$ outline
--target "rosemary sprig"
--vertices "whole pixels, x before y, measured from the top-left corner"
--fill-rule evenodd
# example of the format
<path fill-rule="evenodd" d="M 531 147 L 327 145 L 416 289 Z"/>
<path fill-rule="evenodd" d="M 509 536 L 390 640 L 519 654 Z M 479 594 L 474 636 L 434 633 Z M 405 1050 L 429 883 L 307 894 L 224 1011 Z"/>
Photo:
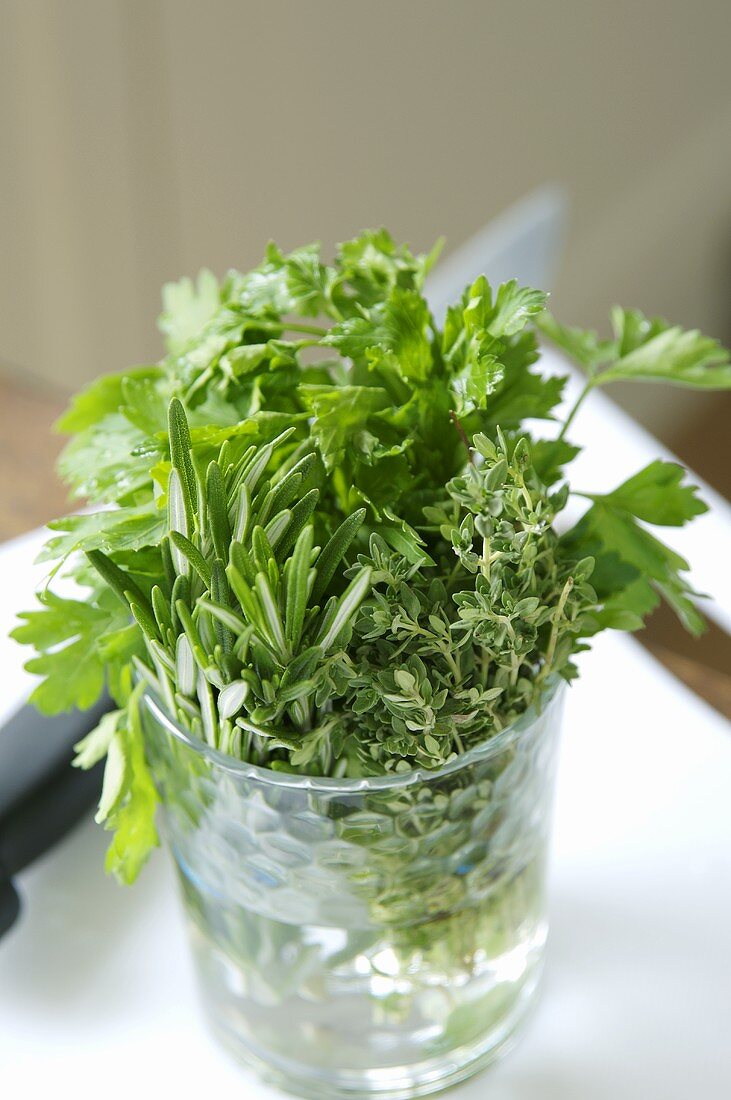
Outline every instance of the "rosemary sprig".
<path fill-rule="evenodd" d="M 171 467 L 167 488 L 168 529 L 160 544 L 161 555 L 172 562 L 172 572 L 144 596 L 135 580 L 100 550 L 88 551 L 87 559 L 131 613 L 142 634 L 146 653 L 132 657 L 139 676 L 179 723 L 213 747 L 259 762 L 276 762 L 283 751 L 303 753 L 308 745 L 317 745 L 322 770 L 333 760 L 321 727 L 333 700 L 328 689 L 351 665 L 343 649 L 359 607 L 370 589 L 371 568 L 359 567 L 343 592 L 328 594 L 331 581 L 365 517 L 362 508 L 343 521 L 322 551 L 313 542 L 312 518 L 319 494 L 316 489 L 299 497 L 307 503 L 308 517 L 288 507 L 311 472 L 316 455 L 307 454 L 280 476 L 265 476 L 292 434 L 288 430 L 261 449 L 252 445 L 235 461 L 229 461 L 230 449 L 225 442 L 203 472 L 194 460 L 187 419 L 180 401 L 172 400 L 169 413 Z M 288 551 L 288 537 L 295 523 L 300 529 Z"/>

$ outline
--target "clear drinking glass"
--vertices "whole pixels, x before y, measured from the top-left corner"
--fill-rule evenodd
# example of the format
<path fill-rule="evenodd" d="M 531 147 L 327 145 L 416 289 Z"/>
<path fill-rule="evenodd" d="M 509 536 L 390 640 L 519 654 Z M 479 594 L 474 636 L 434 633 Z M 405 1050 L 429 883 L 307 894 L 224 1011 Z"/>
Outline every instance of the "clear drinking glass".
<path fill-rule="evenodd" d="M 204 745 L 173 724 L 149 695 L 144 710 L 149 758 L 164 807 L 163 833 L 177 866 L 205 1008 L 217 1035 L 234 1054 L 275 1085 L 314 1100 L 336 1097 L 411 1097 L 435 1092 L 468 1077 L 506 1049 L 533 998 L 540 974 L 546 936 L 545 873 L 563 692 L 553 688 L 541 708 L 443 768 L 361 779 L 329 779 L 286 774 L 239 762 Z"/>

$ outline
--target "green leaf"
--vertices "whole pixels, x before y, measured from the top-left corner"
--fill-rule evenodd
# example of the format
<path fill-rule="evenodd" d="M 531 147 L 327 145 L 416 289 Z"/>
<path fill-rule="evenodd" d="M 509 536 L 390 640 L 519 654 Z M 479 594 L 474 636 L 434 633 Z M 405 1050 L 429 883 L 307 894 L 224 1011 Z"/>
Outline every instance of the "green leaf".
<path fill-rule="evenodd" d="M 124 763 L 123 772 L 124 778 L 104 826 L 115 833 L 107 853 L 105 866 L 121 883 L 130 884 L 135 880 L 151 851 L 159 842 L 154 818 L 159 800 L 145 760 L 144 740 L 139 711 L 140 689 L 131 697 L 127 710 L 127 721 L 119 723 L 113 743 L 117 743 L 120 757 Z M 115 773 L 119 766 L 113 762 Z"/>
<path fill-rule="evenodd" d="M 287 649 L 283 625 L 278 605 L 272 592 L 268 577 L 264 572 L 258 572 L 255 583 L 255 591 L 261 610 L 261 616 L 266 628 L 266 633 L 277 651 L 283 655 Z"/>
<path fill-rule="evenodd" d="M 255 599 L 252 589 L 235 565 L 231 564 L 226 569 L 227 578 L 248 622 L 260 630 L 264 624 L 262 615 Z"/>
<path fill-rule="evenodd" d="M 367 567 L 360 570 L 337 601 L 335 614 L 327 628 L 318 639 L 318 643 L 326 653 L 334 645 L 343 631 L 351 622 L 360 605 L 370 589 L 372 570 Z"/>
<path fill-rule="evenodd" d="M 115 664 L 119 663 L 123 670 L 127 669 L 134 654 L 141 655 L 143 645 L 138 628 L 134 622 L 125 626 L 107 631 L 99 640 L 99 655 L 112 671 Z M 126 693 L 123 698 L 118 699 L 120 703 L 126 700 Z"/>
<path fill-rule="evenodd" d="M 104 683 L 104 666 L 98 651 L 100 640 L 107 630 L 119 628 L 126 623 L 125 613 L 113 597 L 111 606 L 60 597 L 49 589 L 38 595 L 42 610 L 24 612 L 18 617 L 23 621 L 12 632 L 11 636 L 22 644 L 32 645 L 40 654 L 26 662 L 25 668 L 42 679 L 31 694 L 30 701 L 44 713 L 55 714 L 77 708 L 83 710 L 92 706 L 101 693 Z"/>
<path fill-rule="evenodd" d="M 242 618 L 229 608 L 220 603 L 204 598 L 199 598 L 198 605 L 201 609 L 206 611 L 237 636 L 246 631 L 246 623 Z"/>
<path fill-rule="evenodd" d="M 422 566 L 434 566 L 435 562 L 426 551 L 424 541 L 415 529 L 397 516 L 389 509 L 384 509 L 384 518 L 389 522 L 373 527 L 373 531 L 379 534 L 383 539 L 409 562 Z"/>
<path fill-rule="evenodd" d="M 501 285 L 493 302 L 492 289 L 484 275 L 479 277 L 465 293 L 460 307 L 452 307 L 448 310 L 442 344 L 442 352 L 445 360 L 457 375 L 464 375 L 465 396 L 478 408 L 484 408 L 488 398 L 506 376 L 507 370 L 504 354 L 510 355 L 511 346 L 530 318 L 540 311 L 545 303 L 545 295 L 541 292 L 519 287 L 515 280 Z"/>
<path fill-rule="evenodd" d="M 542 314 L 538 322 L 540 330 L 594 375 L 601 364 L 614 360 L 612 364 L 596 375 L 596 383 L 605 384 L 619 380 L 662 381 L 683 386 L 724 389 L 731 387 L 731 368 L 728 351 L 717 342 L 695 330 L 684 330 L 659 318 L 648 318 L 638 311 L 615 307 L 612 313 L 613 341 L 600 341 L 595 333 L 560 326 L 549 313 Z"/>
<path fill-rule="evenodd" d="M 121 710 L 106 713 L 95 728 L 74 746 L 75 755 L 72 766 L 87 770 L 95 766 L 107 753 L 113 737 L 125 712 Z"/>
<path fill-rule="evenodd" d="M 194 658 L 199 668 L 204 669 L 208 666 L 208 659 L 199 634 L 190 611 L 186 603 L 182 599 L 175 601 L 176 614 L 180 620 Z"/>
<path fill-rule="evenodd" d="M 123 400 L 122 391 L 123 381 L 129 376 L 125 373 L 102 376 L 91 383 L 72 398 L 69 407 L 56 422 L 55 427 L 59 432 L 73 434 L 80 432 L 97 423 L 109 414 L 118 412 Z"/>
<path fill-rule="evenodd" d="M 286 532 L 292 520 L 293 512 L 288 509 L 285 509 L 277 514 L 269 521 L 264 529 L 264 533 L 273 551 L 276 549 Z"/>
<path fill-rule="evenodd" d="M 300 494 L 301 488 L 308 477 L 317 457 L 314 451 L 306 455 L 276 483 L 272 487 L 271 510 L 273 514 L 289 506 Z"/>
<path fill-rule="evenodd" d="M 436 260 L 443 244 L 439 240 L 429 254 L 414 256 L 406 245 L 397 245 L 386 229 L 375 230 L 367 230 L 352 240 L 339 245 L 336 263 L 342 281 L 347 281 L 353 289 L 354 298 L 339 297 L 338 303 L 345 312 L 353 301 L 361 307 L 367 307 L 384 299 L 396 285 L 418 290 L 423 287 L 425 276 Z"/>
<path fill-rule="evenodd" d="M 705 621 L 696 608 L 692 598 L 695 594 L 681 574 L 689 569 L 688 562 L 645 530 L 630 513 L 614 507 L 604 499 L 593 505 L 574 528 L 563 536 L 561 541 L 566 550 L 581 557 L 592 555 L 598 560 L 592 582 L 597 582 L 607 561 L 614 555 L 635 570 L 617 592 L 624 592 L 625 608 L 644 617 L 648 603 L 653 597 L 646 591 L 650 584 L 673 608 L 687 629 L 696 635 L 704 629 Z M 637 602 L 630 607 L 628 598 L 634 594 Z"/>
<path fill-rule="evenodd" d="M 129 775 L 123 735 L 120 730 L 119 718 L 115 725 L 114 731 L 107 748 L 102 790 L 95 819 L 97 823 L 102 824 L 114 813 L 129 790 Z"/>
<path fill-rule="evenodd" d="M 320 496 L 319 489 L 313 488 L 303 496 L 291 510 L 290 517 L 285 532 L 277 544 L 277 556 L 280 561 L 289 551 L 295 543 L 297 538 L 313 514 Z"/>
<path fill-rule="evenodd" d="M 357 440 L 358 434 L 366 432 L 374 415 L 388 408 L 390 404 L 386 391 L 380 387 L 344 386 L 338 388 L 315 386 L 302 386 L 303 396 L 314 416 L 312 431 L 326 466 L 330 471 L 344 459 Z"/>
<path fill-rule="evenodd" d="M 504 367 L 496 355 L 481 349 L 477 349 L 468 366 L 465 384 L 465 394 L 478 407 L 485 407 L 489 397 L 504 378 Z"/>
<path fill-rule="evenodd" d="M 222 560 L 227 561 L 232 537 L 228 516 L 227 504 L 222 474 L 217 462 L 211 462 L 208 468 L 206 480 L 206 499 L 208 514 L 208 522 L 216 554 Z"/>
<path fill-rule="evenodd" d="M 211 577 L 211 568 L 198 549 L 189 539 L 176 530 L 170 530 L 170 542 L 177 552 L 179 563 L 181 558 L 188 562 L 196 571 L 206 587 L 210 589 Z M 187 571 L 182 567 L 179 572 L 184 575 Z"/>
<path fill-rule="evenodd" d="M 316 317 L 321 313 L 328 312 L 334 277 L 334 272 L 320 262 L 320 244 L 312 244 L 293 251 L 287 256 L 285 262 L 285 271 L 286 285 L 290 300 L 288 309 L 294 310 L 304 316 Z"/>
<path fill-rule="evenodd" d="M 311 646 L 299 654 L 288 663 L 281 680 L 280 687 L 286 690 L 301 682 L 309 679 L 321 663 L 323 656 L 322 646 Z"/>
<path fill-rule="evenodd" d="M 313 529 L 308 525 L 299 535 L 292 554 L 285 569 L 286 591 L 285 614 L 285 637 L 295 650 L 299 643 L 303 627 L 308 600 L 310 568 L 310 561 L 313 545 Z"/>
<path fill-rule="evenodd" d="M 562 439 L 542 440 L 534 441 L 531 447 L 532 465 L 535 472 L 544 485 L 551 486 L 564 474 L 562 468 L 573 460 L 580 451 L 579 447 L 573 445 Z"/>
<path fill-rule="evenodd" d="M 569 357 L 581 365 L 591 374 L 602 363 L 614 357 L 616 353 L 616 344 L 612 341 L 602 341 L 594 331 L 560 325 L 550 312 L 546 310 L 537 317 L 536 324 L 540 331 L 553 343 L 567 353 Z"/>
<path fill-rule="evenodd" d="M 417 291 L 396 286 L 392 290 L 385 302 L 367 313 L 347 319 L 333 326 L 322 342 L 327 346 L 336 348 L 344 355 L 356 360 L 368 358 L 374 367 L 392 369 L 404 379 L 418 382 L 426 380 L 432 368 L 429 328 L 430 316 L 426 302 Z"/>
<path fill-rule="evenodd" d="M 166 344 L 170 353 L 176 355 L 186 351 L 192 342 L 219 308 L 220 296 L 217 280 L 210 271 L 204 269 L 199 272 L 196 286 L 187 276 L 177 282 L 168 283 L 163 288 L 163 311 L 158 323 L 160 329 L 166 337 Z"/>
<path fill-rule="evenodd" d="M 170 453 L 173 472 L 178 474 L 186 512 L 189 517 L 197 510 L 197 484 L 191 456 L 191 440 L 187 418 L 181 402 L 176 398 L 170 402 L 168 413 Z"/>
<path fill-rule="evenodd" d="M 256 317 L 278 317 L 292 309 L 293 305 L 287 281 L 287 271 L 285 257 L 274 244 L 270 242 L 263 263 L 248 273 L 238 277 L 236 289 L 239 305 L 244 312 Z"/>
<path fill-rule="evenodd" d="M 432 368 L 432 361 L 429 332 L 430 316 L 426 301 L 417 291 L 395 287 L 385 304 L 383 316 L 383 339 L 379 342 L 380 346 L 392 356 L 392 361 L 402 378 L 410 381 L 421 382 L 429 376 Z"/>
<path fill-rule="evenodd" d="M 177 690 L 184 695 L 191 696 L 195 690 L 197 674 L 195 658 L 191 644 L 186 633 L 182 633 L 177 637 L 176 646 L 175 661 Z"/>
<path fill-rule="evenodd" d="M 112 412 L 79 433 L 63 450 L 58 465 L 61 476 L 71 486 L 74 496 L 89 501 L 101 503 L 118 502 L 122 504 L 133 503 L 137 506 L 152 497 L 151 467 L 163 456 L 162 443 L 148 440 L 122 413 Z"/>
<path fill-rule="evenodd" d="M 241 481 L 250 494 L 254 493 L 277 447 L 283 444 L 295 431 L 295 427 L 290 427 L 264 446 L 257 449 L 241 475 Z"/>
<path fill-rule="evenodd" d="M 501 338 L 515 335 L 523 329 L 530 319 L 540 313 L 544 308 L 547 296 L 544 292 L 526 287 L 520 287 L 517 280 L 513 279 L 501 285 L 498 290 L 494 303 L 484 320 L 484 326 L 494 337 Z M 489 285 L 485 282 L 488 291 L 486 297 L 489 301 Z M 484 286 L 482 292 L 484 296 Z"/>
<path fill-rule="evenodd" d="M 257 344 L 246 344 L 235 347 L 228 351 L 221 361 L 221 366 L 238 379 L 258 372 L 260 367 L 269 365 L 271 354 L 269 344 L 261 343 Z"/>
<path fill-rule="evenodd" d="M 147 436 L 153 437 L 165 432 L 167 425 L 167 418 L 169 394 L 169 387 L 163 384 L 157 379 L 144 376 L 142 377 L 126 377 L 122 382 L 123 403 L 120 410 L 127 420 Z"/>
<path fill-rule="evenodd" d="M 36 560 L 40 561 L 63 561 L 77 551 L 91 551 L 99 549 L 108 555 L 122 551 L 135 550 L 158 544 L 165 529 L 165 516 L 154 503 L 139 510 L 106 511 L 73 515 L 52 521 L 48 524 L 49 530 L 61 532 L 58 536 L 50 537 Z"/>
<path fill-rule="evenodd" d="M 366 509 L 359 509 L 344 520 L 331 537 L 319 555 L 316 562 L 317 574 L 312 593 L 312 602 L 315 606 L 320 603 L 338 567 L 366 517 Z"/>
<path fill-rule="evenodd" d="M 249 685 L 246 681 L 237 680 L 229 684 L 220 691 L 217 702 L 218 711 L 221 719 L 231 719 L 240 711 L 249 692 Z"/>
<path fill-rule="evenodd" d="M 444 334 L 444 354 L 453 361 L 460 344 L 466 345 L 466 338 L 489 336 L 495 341 L 514 336 L 522 330 L 530 319 L 542 310 L 547 296 L 542 292 L 519 286 L 515 279 L 501 285 L 494 299 L 492 288 L 484 275 L 480 275 L 465 292 L 460 306 L 450 307 Z"/>
<path fill-rule="evenodd" d="M 187 574 L 187 568 L 186 559 L 174 537 L 177 534 L 187 541 L 189 533 L 192 533 L 193 525 L 192 513 L 189 506 L 189 501 L 178 470 L 172 469 L 168 480 L 167 499 L 167 520 L 169 540 L 172 561 L 175 569 L 179 574 Z"/>
<path fill-rule="evenodd" d="M 232 541 L 238 542 L 242 542 L 248 532 L 249 522 L 251 514 L 251 498 L 246 486 L 243 484 L 238 488 L 233 511 L 232 528 Z"/>
<path fill-rule="evenodd" d="M 731 389 L 731 368 L 728 351 L 717 341 L 707 337 L 696 330 L 684 330 L 658 319 L 649 320 L 636 311 L 627 311 L 617 308 L 613 313 L 613 324 L 619 348 L 619 357 L 615 363 L 597 376 L 597 383 L 603 384 L 619 380 L 663 381 L 678 385 L 704 389 Z"/>
<path fill-rule="evenodd" d="M 670 526 L 681 526 L 697 515 L 702 514 L 708 510 L 707 505 L 696 496 L 697 486 L 682 484 L 686 471 L 678 464 L 656 459 L 638 473 L 623 483 L 609 494 L 590 496 L 594 500 L 601 500 L 615 508 L 621 509 L 649 523 Z"/>
<path fill-rule="evenodd" d="M 131 592 L 134 596 L 137 603 L 144 605 L 148 603 L 146 598 L 132 577 L 119 568 L 109 557 L 99 550 L 86 551 L 86 558 L 114 593 L 125 608 L 128 609 L 128 603 L 126 597 L 126 592 Z"/>
<path fill-rule="evenodd" d="M 130 610 L 132 615 L 147 639 L 151 642 L 157 643 L 160 639 L 160 633 L 154 616 L 148 606 L 136 603 L 132 591 L 125 594 L 129 602 Z"/>
<path fill-rule="evenodd" d="M 151 386 L 156 381 L 164 377 L 163 371 L 157 366 L 143 366 L 115 374 L 103 375 L 85 387 L 72 398 L 68 409 L 63 413 L 54 426 L 57 431 L 67 434 L 76 434 L 97 424 L 107 416 L 118 412 L 125 402 L 126 386 L 146 383 Z"/>
<path fill-rule="evenodd" d="M 258 571 L 268 576 L 270 565 L 275 560 L 273 550 L 264 529 L 257 524 L 252 531 L 252 554 L 255 565 Z"/>
<path fill-rule="evenodd" d="M 104 682 L 104 670 L 101 663 L 85 635 L 54 653 L 45 653 L 28 661 L 25 666 L 26 670 L 42 678 L 42 682 L 32 691 L 29 701 L 44 714 L 55 714 L 78 708 L 84 710 L 93 705 L 100 695 Z"/>
<path fill-rule="evenodd" d="M 503 342 L 500 354 L 502 376 L 485 402 L 484 407 L 463 421 L 469 435 L 479 429 L 493 436 L 498 425 L 504 430 L 518 430 L 526 419 L 549 419 L 554 409 L 561 401 L 566 380 L 564 376 L 544 375 L 531 372 L 530 368 L 538 358 L 538 350 L 534 333 L 526 331 Z"/>

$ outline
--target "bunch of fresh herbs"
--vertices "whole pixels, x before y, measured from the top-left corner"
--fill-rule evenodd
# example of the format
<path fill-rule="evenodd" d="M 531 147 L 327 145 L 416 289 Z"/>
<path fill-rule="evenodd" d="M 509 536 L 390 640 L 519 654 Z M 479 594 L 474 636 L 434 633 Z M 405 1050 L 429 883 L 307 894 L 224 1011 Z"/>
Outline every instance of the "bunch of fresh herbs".
<path fill-rule="evenodd" d="M 155 841 L 155 789 L 147 772 L 139 711 L 141 693 L 150 689 L 180 726 L 224 752 L 269 768 L 333 776 L 358 776 L 442 765 L 540 704 L 550 678 L 575 676 L 573 657 L 602 628 L 635 630 L 663 598 L 693 633 L 703 629 L 683 560 L 644 525 L 679 526 L 706 509 L 676 464 L 656 460 L 608 494 L 590 494 L 583 518 L 559 535 L 557 521 L 571 493 L 564 470 L 579 451 L 565 436 L 586 393 L 618 379 L 668 382 L 698 388 L 731 387 L 729 356 L 715 341 L 632 311 L 614 310 L 611 339 L 560 326 L 546 310 L 545 294 L 510 281 L 495 291 L 480 276 L 437 326 L 423 294 L 425 278 L 438 252 L 416 257 L 381 229 L 341 245 L 332 265 L 325 265 L 315 244 L 284 255 L 272 244 L 259 268 L 218 281 L 208 272 L 165 288 L 161 324 L 169 351 L 162 363 L 100 378 L 76 397 L 58 427 L 72 436 L 59 466 L 74 495 L 99 507 L 53 522 L 43 557 L 71 576 L 80 590 L 71 598 L 46 587 L 13 635 L 38 651 L 26 666 L 41 677 L 32 699 L 47 714 L 93 704 L 106 682 L 118 706 L 78 748 L 79 767 L 108 758 L 99 816 L 115 833 L 107 866 L 131 882 Z M 540 332 L 568 353 L 586 372 L 586 386 L 557 432 L 536 433 L 526 422 L 554 421 L 566 380 L 537 370 Z"/>

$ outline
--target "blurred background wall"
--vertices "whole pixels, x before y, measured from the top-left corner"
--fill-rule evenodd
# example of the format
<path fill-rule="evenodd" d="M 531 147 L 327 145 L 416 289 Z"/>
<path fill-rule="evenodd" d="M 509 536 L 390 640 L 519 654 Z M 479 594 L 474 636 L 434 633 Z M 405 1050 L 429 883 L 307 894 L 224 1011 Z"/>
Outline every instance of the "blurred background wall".
<path fill-rule="evenodd" d="M 161 282 L 207 265 L 217 272 L 256 263 L 269 236 L 287 248 L 319 237 L 327 247 L 367 225 L 386 224 L 396 236 L 423 248 L 443 232 L 453 248 L 511 202 L 547 180 L 565 184 L 572 202 L 568 243 L 552 306 L 564 320 L 603 326 L 610 303 L 635 304 L 728 340 L 731 335 L 731 83 L 728 78 L 731 8 L 727 0 L 644 0 L 524 2 L 397 0 L 356 4 L 337 0 L 0 0 L 0 143 L 1 157 L 0 370 L 66 391 L 98 373 L 160 356 L 155 324 Z M 724 428 L 729 410 L 718 397 L 690 400 L 683 391 L 640 387 L 614 395 L 669 444 L 678 446 L 693 423 L 705 439 Z"/>

